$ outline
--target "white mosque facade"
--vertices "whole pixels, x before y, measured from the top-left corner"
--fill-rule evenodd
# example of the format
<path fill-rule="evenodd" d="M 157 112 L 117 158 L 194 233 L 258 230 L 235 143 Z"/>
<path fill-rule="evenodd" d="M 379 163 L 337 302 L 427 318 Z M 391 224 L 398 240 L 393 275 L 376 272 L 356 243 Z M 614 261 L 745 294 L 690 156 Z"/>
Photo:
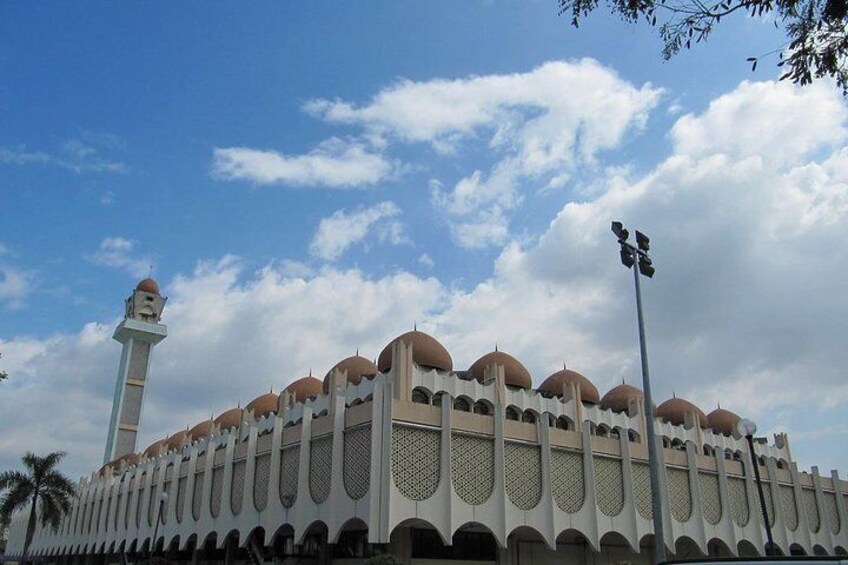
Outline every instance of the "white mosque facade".
<path fill-rule="evenodd" d="M 554 373 L 534 390 L 531 375 L 518 360 L 499 350 L 483 356 L 466 371 L 455 371 L 449 352 L 430 335 L 414 330 L 391 341 L 375 363 L 358 355 L 340 361 L 322 381 L 310 376 L 291 383 L 281 394 L 264 393 L 245 407 L 233 409 L 154 443 L 142 452 L 134 453 L 136 423 L 120 414 L 140 412 L 142 395 L 129 390 L 146 382 L 151 345 L 142 361 L 122 358 L 110 443 L 123 443 L 125 452 L 82 481 L 72 509 L 57 530 L 38 529 L 29 550 L 32 559 L 63 563 L 128 563 L 156 556 L 188 563 L 252 563 L 293 561 L 326 565 L 361 562 L 373 555 L 389 552 L 408 565 L 435 565 L 452 561 L 507 565 L 650 562 L 653 554 L 652 495 L 661 497 L 668 551 L 672 557 L 762 555 L 767 541 L 747 441 L 733 436 L 737 415 L 720 408 L 708 414 L 679 397 L 660 404 L 653 413 L 662 457 L 660 493 L 651 493 L 645 440 L 646 418 L 640 389 L 622 383 L 602 396 L 587 378 L 567 368 Z M 845 554 L 848 547 L 848 485 L 837 473 L 801 472 L 793 461 L 787 436 L 779 433 L 771 443 L 760 437 L 754 451 L 765 486 L 767 514 L 777 549 L 784 554 Z M 157 301 L 159 287 L 146 283 L 128 300 L 127 319 L 160 326 L 146 329 L 165 336 L 159 318 L 165 300 Z M 22 554 L 26 517 L 17 515 L 10 526 L 7 558 Z M 142 326 L 130 324 L 141 342 L 155 344 Z M 146 302 L 155 310 L 131 309 Z"/>

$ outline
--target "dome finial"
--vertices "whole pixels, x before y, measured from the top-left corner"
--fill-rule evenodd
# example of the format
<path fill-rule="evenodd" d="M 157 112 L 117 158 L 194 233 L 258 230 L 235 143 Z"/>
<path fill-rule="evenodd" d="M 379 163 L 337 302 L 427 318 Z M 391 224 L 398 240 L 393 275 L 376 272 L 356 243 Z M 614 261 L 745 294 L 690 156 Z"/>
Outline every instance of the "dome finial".
<path fill-rule="evenodd" d="M 673 389 L 672 397 L 675 398 L 676 398 L 676 393 Z"/>
<path fill-rule="evenodd" d="M 563 361 L 563 370 L 567 370 L 567 366 L 565 361 Z"/>
<path fill-rule="evenodd" d="M 413 331 L 417 331 L 417 321 L 414 321 L 413 330 Z"/>
<path fill-rule="evenodd" d="M 359 356 L 359 348 L 357 347 L 355 351 L 355 356 Z"/>
<path fill-rule="evenodd" d="M 498 352 L 498 344 L 496 341 L 495 346 L 495 352 Z"/>
<path fill-rule="evenodd" d="M 625 377 L 622 376 L 621 383 L 622 385 L 626 384 L 625 381 Z"/>
<path fill-rule="evenodd" d="M 721 409 L 720 402 L 717 401 L 717 409 Z"/>

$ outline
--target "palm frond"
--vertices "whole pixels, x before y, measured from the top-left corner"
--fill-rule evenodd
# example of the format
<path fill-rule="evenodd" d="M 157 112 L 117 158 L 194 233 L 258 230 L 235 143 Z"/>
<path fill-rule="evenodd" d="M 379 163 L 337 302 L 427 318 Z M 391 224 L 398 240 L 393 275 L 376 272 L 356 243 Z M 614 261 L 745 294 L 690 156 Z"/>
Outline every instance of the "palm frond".
<path fill-rule="evenodd" d="M 72 497 L 76 497 L 76 485 L 69 479 L 57 471 L 52 471 L 44 476 L 41 483 L 43 488 L 51 489 L 59 493 L 63 493 L 67 496 Z"/>
<path fill-rule="evenodd" d="M 14 512 L 27 506 L 30 501 L 34 491 L 33 485 L 28 482 L 18 483 L 14 488 L 9 489 L 0 499 L 0 516 L 5 521 L 9 519 Z"/>
<path fill-rule="evenodd" d="M 34 487 L 34 485 L 29 476 L 19 471 L 8 471 L 0 473 L 0 491 L 15 488 L 17 485 L 27 483 Z"/>
<path fill-rule="evenodd" d="M 50 496 L 41 495 L 39 507 L 41 525 L 44 527 L 50 526 L 55 530 L 59 525 L 64 514 L 58 504 L 56 499 Z"/>

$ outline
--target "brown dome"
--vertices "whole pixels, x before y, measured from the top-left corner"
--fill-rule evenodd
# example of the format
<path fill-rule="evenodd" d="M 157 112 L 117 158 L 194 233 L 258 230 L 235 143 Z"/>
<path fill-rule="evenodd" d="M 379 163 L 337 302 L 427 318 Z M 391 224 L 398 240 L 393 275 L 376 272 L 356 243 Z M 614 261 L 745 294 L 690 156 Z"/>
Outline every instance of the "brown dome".
<path fill-rule="evenodd" d="M 189 434 L 188 429 L 183 431 L 177 432 L 168 437 L 165 444 L 167 450 L 170 450 L 178 448 L 182 446 L 188 438 Z"/>
<path fill-rule="evenodd" d="M 255 418 L 259 418 L 278 411 L 279 396 L 271 392 L 259 396 L 246 405 L 246 410 L 252 410 Z"/>
<path fill-rule="evenodd" d="M 230 409 L 224 412 L 215 418 L 214 422 L 219 425 L 221 430 L 224 430 L 241 425 L 242 419 L 242 414 L 243 410 L 239 407 Z"/>
<path fill-rule="evenodd" d="M 392 347 L 395 342 L 401 340 L 408 345 L 412 344 L 413 360 L 418 366 L 435 368 L 449 373 L 453 368 L 452 358 L 446 349 L 434 337 L 414 329 L 397 337 L 384 348 L 379 356 L 377 365 L 380 372 L 386 372 L 391 369 L 392 361 Z"/>
<path fill-rule="evenodd" d="M 194 426 L 188 433 L 192 441 L 195 441 L 203 439 L 210 435 L 212 431 L 213 421 L 210 419 L 201 422 Z"/>
<path fill-rule="evenodd" d="M 109 466 L 114 470 L 119 470 L 123 467 L 128 467 L 139 462 L 139 456 L 134 453 L 130 453 L 104 464 L 98 472 L 101 477 Z"/>
<path fill-rule="evenodd" d="M 322 381 L 310 375 L 306 377 L 297 380 L 289 384 L 284 390 L 294 394 L 297 402 L 304 403 L 308 398 L 322 395 L 323 385 Z"/>
<path fill-rule="evenodd" d="M 468 370 L 471 377 L 483 383 L 484 373 L 487 366 L 498 365 L 504 366 L 505 380 L 506 385 L 528 389 L 532 388 L 532 377 L 525 367 L 518 360 L 506 353 L 497 350 L 483 356 L 473 363 Z"/>
<path fill-rule="evenodd" d="M 706 416 L 707 427 L 711 429 L 716 433 L 727 435 L 732 435 L 735 433 L 737 424 L 741 418 L 737 414 L 719 407 Z"/>
<path fill-rule="evenodd" d="M 146 278 L 140 281 L 136 287 L 136 291 L 137 290 L 159 295 L 160 291 L 158 283 L 152 278 Z"/>
<path fill-rule="evenodd" d="M 601 408 L 619 412 L 627 410 L 631 399 L 635 398 L 641 401 L 644 397 L 642 390 L 628 384 L 623 383 L 611 389 L 604 395 L 600 402 Z"/>
<path fill-rule="evenodd" d="M 338 369 L 347 372 L 347 382 L 354 385 L 358 385 L 361 381 L 363 377 L 370 378 L 379 372 L 377 366 L 371 361 L 359 355 L 354 355 L 343 360 L 336 364 L 326 375 L 323 382 L 323 392 L 328 394 L 330 385 L 330 378 L 334 370 Z"/>
<path fill-rule="evenodd" d="M 707 427 L 706 415 L 696 406 L 690 402 L 681 398 L 673 397 L 658 406 L 654 412 L 655 416 L 667 421 L 675 425 L 681 425 L 685 423 L 685 414 L 688 412 L 694 412 L 701 428 Z"/>
<path fill-rule="evenodd" d="M 563 393 L 563 385 L 567 383 L 573 383 L 579 388 L 582 401 L 593 404 L 598 404 L 600 400 L 600 396 L 596 387 L 583 375 L 575 371 L 565 368 L 551 375 L 539 386 L 538 391 L 547 394 L 560 397 Z"/>
<path fill-rule="evenodd" d="M 148 447 L 143 453 L 143 457 L 146 458 L 154 457 L 158 455 L 161 448 L 166 445 L 167 439 L 160 439 L 155 442 Z"/>

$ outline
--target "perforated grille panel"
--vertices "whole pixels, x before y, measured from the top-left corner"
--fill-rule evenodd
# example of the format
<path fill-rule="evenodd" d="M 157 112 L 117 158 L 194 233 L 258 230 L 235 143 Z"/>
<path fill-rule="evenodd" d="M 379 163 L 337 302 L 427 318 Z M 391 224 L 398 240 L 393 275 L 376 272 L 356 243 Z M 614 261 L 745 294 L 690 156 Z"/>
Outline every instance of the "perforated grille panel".
<path fill-rule="evenodd" d="M 506 490 L 510 500 L 516 506 L 523 510 L 530 510 L 537 505 L 541 497 L 542 486 L 541 481 L 541 454 L 539 446 L 510 442 L 505 442 L 505 476 Z"/>
<path fill-rule="evenodd" d="M 210 511 L 213 518 L 217 518 L 220 512 L 222 499 L 223 483 L 223 478 L 224 470 L 223 465 L 212 469 L 212 479 L 210 505 Z"/>
<path fill-rule="evenodd" d="M 267 507 L 269 486 L 270 482 L 270 474 L 271 458 L 270 454 L 265 454 L 257 457 L 254 472 L 254 482 L 253 489 L 254 505 L 258 511 L 262 511 Z"/>
<path fill-rule="evenodd" d="M 835 494 L 830 492 L 825 492 L 823 495 L 825 513 L 831 533 L 835 534 L 839 532 L 840 528 L 840 522 Z"/>
<path fill-rule="evenodd" d="M 134 493 L 136 492 L 135 485 L 135 478 L 133 478 L 130 483 L 129 488 L 127 492 L 127 501 L 125 509 L 124 526 L 126 528 L 130 528 L 130 521 L 134 498 Z"/>
<path fill-rule="evenodd" d="M 735 523 L 741 527 L 746 526 L 750 518 L 749 513 L 749 506 L 745 480 L 741 478 L 732 477 L 728 477 L 728 493 L 731 506 L 732 516 Z"/>
<path fill-rule="evenodd" d="M 406 497 L 413 500 L 425 500 L 434 494 L 440 482 L 441 437 L 439 431 L 398 425 L 394 425 L 392 429 L 392 473 L 395 484 L 400 492 Z"/>
<path fill-rule="evenodd" d="M 652 494 L 650 482 L 650 470 L 648 465 L 644 463 L 636 463 L 634 462 L 632 466 L 633 474 L 633 482 L 634 500 L 636 508 L 640 515 L 646 519 L 651 520 L 653 516 L 652 505 Z"/>
<path fill-rule="evenodd" d="M 135 523 L 136 527 L 141 527 L 141 518 L 144 506 L 145 499 L 144 496 L 144 477 L 143 477 L 139 484 L 139 488 L 137 492 L 137 499 L 136 510 Z"/>
<path fill-rule="evenodd" d="M 618 515 L 622 510 L 624 501 L 623 488 L 623 477 L 621 460 L 605 457 L 593 456 L 594 466 L 594 478 L 596 487 L 597 505 L 603 514 L 610 516 Z"/>
<path fill-rule="evenodd" d="M 492 440 L 453 432 L 451 446 L 451 473 L 453 486 L 458 496 L 468 504 L 477 505 L 484 503 L 490 497 L 494 482 L 494 444 Z"/>
<path fill-rule="evenodd" d="M 299 450 L 298 445 L 281 449 L 281 459 L 279 483 L 279 489 L 281 502 L 284 507 L 288 508 L 292 507 L 296 500 L 298 488 L 299 459 Z"/>
<path fill-rule="evenodd" d="M 331 487 L 332 463 L 332 436 L 326 436 L 312 441 L 310 447 L 310 493 L 314 502 L 319 504 L 323 502 L 328 498 Z"/>
<path fill-rule="evenodd" d="M 579 453 L 554 448 L 551 452 L 551 462 L 552 492 L 558 507 L 567 513 L 575 513 L 581 509 L 585 500 L 584 476 L 583 467 L 583 456 Z"/>
<path fill-rule="evenodd" d="M 178 524 L 182 522 L 187 488 L 187 477 L 181 477 L 178 481 L 175 513 Z"/>
<path fill-rule="evenodd" d="M 763 493 L 765 500 L 766 511 L 768 515 L 768 522 L 770 526 L 774 524 L 774 505 L 772 495 L 771 483 L 763 482 Z M 758 504 L 758 514 L 760 518 L 760 522 L 764 524 L 764 519 L 762 509 L 760 504 Z"/>
<path fill-rule="evenodd" d="M 797 507 L 793 487 L 786 485 L 780 485 L 779 487 L 780 497 L 784 521 L 788 529 L 792 531 L 796 531 L 798 524 L 798 520 Z"/>
<path fill-rule="evenodd" d="M 368 492 L 370 485 L 371 441 L 371 425 L 367 424 L 344 431 L 344 471 L 343 475 L 345 490 L 352 499 L 360 499 Z"/>
<path fill-rule="evenodd" d="M 700 500 L 703 514 L 706 521 L 711 524 L 716 524 L 721 520 L 722 512 L 719 490 L 718 476 L 710 473 L 698 473 L 699 480 Z"/>
<path fill-rule="evenodd" d="M 158 493 L 159 489 L 158 485 L 154 483 L 151 487 L 150 491 L 147 505 L 148 513 L 147 515 L 148 525 L 152 526 L 158 510 L 159 503 L 159 497 Z"/>
<path fill-rule="evenodd" d="M 817 500 L 813 489 L 804 488 L 802 491 L 802 499 L 808 523 L 811 531 L 817 533 L 820 529 L 820 517 Z"/>
<path fill-rule="evenodd" d="M 238 515 L 242 511 L 246 466 L 246 460 L 233 462 L 232 470 L 230 498 L 231 509 L 234 515 Z"/>
<path fill-rule="evenodd" d="M 123 494 L 119 492 L 116 499 L 116 503 L 114 511 L 114 528 L 117 530 L 120 526 L 120 517 L 121 505 L 123 497 Z"/>
<path fill-rule="evenodd" d="M 671 512 L 675 519 L 681 522 L 687 522 L 691 515 L 692 506 L 688 472 L 684 470 L 675 468 L 667 468 L 667 474 L 668 490 Z"/>
<path fill-rule="evenodd" d="M 202 471 L 196 473 L 193 489 L 192 498 L 192 515 L 194 520 L 196 521 L 200 519 L 201 508 L 204 477 L 205 473 Z"/>

